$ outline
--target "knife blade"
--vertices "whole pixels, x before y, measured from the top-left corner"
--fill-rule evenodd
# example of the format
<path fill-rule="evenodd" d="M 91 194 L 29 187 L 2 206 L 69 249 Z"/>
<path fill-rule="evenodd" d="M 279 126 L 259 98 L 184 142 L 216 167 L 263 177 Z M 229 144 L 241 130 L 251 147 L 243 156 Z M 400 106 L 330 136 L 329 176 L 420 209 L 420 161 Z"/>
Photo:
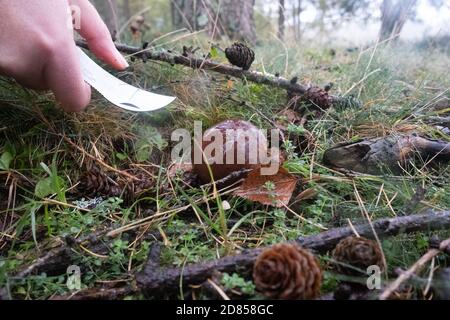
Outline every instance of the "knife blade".
<path fill-rule="evenodd" d="M 125 110 L 137 112 L 145 112 L 158 110 L 167 106 L 175 100 L 175 97 L 157 94 L 141 89 L 126 83 L 110 74 L 90 58 L 82 49 L 78 47 L 83 77 L 86 82 L 99 92 L 102 96 L 115 105 Z"/>

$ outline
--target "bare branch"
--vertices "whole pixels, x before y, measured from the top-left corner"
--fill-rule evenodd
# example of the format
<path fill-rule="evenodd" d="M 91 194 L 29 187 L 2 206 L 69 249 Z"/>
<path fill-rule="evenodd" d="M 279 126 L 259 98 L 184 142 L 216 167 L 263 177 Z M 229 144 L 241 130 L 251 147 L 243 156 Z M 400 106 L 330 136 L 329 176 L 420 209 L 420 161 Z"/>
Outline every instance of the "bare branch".
<path fill-rule="evenodd" d="M 255 71 L 247 71 L 231 65 L 218 63 L 209 59 L 193 57 L 194 56 L 185 56 L 181 54 L 176 54 L 170 51 L 162 49 L 156 50 L 152 48 L 143 49 L 122 44 L 116 44 L 116 48 L 120 51 L 138 58 L 142 59 L 143 61 L 152 60 L 165 62 L 174 65 L 176 64 L 185 66 L 194 69 L 198 69 L 212 71 L 237 78 L 253 82 L 283 89 L 293 93 L 303 94 L 307 91 L 309 87 L 305 85 L 299 84 L 285 78 L 277 76 L 271 74 L 267 74 Z M 78 39 L 75 43 L 82 48 L 89 49 L 86 42 Z M 339 97 L 332 96 L 333 103 L 339 103 L 345 100 Z"/>

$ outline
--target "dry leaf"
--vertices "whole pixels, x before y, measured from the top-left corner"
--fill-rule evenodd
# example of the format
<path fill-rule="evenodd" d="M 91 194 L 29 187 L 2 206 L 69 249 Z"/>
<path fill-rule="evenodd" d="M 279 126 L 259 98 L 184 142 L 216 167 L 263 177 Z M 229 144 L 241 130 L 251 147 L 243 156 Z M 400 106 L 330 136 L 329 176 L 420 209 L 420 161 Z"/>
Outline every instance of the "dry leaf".
<path fill-rule="evenodd" d="M 261 175 L 261 171 L 256 169 L 249 174 L 240 187 L 233 193 L 238 196 L 252 201 L 259 202 L 265 205 L 270 205 L 280 207 L 287 206 L 291 198 L 296 186 L 297 178 L 292 175 L 286 170 L 281 167 L 276 175 Z"/>

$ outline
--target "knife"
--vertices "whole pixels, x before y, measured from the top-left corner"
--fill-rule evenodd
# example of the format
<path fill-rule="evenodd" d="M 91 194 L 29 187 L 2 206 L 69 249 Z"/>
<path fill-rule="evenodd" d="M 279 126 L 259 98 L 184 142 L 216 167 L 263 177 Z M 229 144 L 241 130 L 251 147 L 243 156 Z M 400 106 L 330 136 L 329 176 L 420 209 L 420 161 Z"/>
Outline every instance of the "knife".
<path fill-rule="evenodd" d="M 83 77 L 86 82 L 99 92 L 102 96 L 115 105 L 123 109 L 136 112 L 145 112 L 158 110 L 167 106 L 175 100 L 175 97 L 167 96 L 153 93 L 133 86 L 115 77 L 102 68 L 87 55 L 82 49 L 78 47 Z"/>

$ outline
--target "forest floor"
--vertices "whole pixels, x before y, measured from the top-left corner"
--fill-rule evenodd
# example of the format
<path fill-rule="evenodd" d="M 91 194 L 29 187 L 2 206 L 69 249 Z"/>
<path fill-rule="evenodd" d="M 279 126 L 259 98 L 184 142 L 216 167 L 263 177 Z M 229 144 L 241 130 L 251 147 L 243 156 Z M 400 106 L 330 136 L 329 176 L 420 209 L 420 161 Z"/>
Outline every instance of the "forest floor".
<path fill-rule="evenodd" d="M 323 151 L 338 143 L 393 134 L 415 134 L 450 142 L 450 134 L 423 121 L 430 116 L 443 116 L 450 112 L 448 67 L 450 56 L 438 48 L 420 48 L 408 45 L 351 48 L 284 45 L 274 42 L 255 47 L 257 59 L 251 69 L 282 75 L 289 79 L 297 75 L 299 83 L 320 85 L 333 82 L 332 94 L 340 96 L 353 96 L 363 101 L 361 106 L 339 110 L 332 108 L 301 126 L 291 123 L 287 130 L 298 133 L 309 132 L 313 137 L 303 149 L 290 142 L 282 146 L 288 158 L 283 166 L 302 181 L 289 208 L 275 208 L 223 193 L 218 202 L 211 189 L 191 186 L 185 181 L 186 175 L 174 172 L 170 157 L 170 133 L 175 128 L 193 129 L 194 121 L 201 121 L 204 129 L 227 119 L 246 119 L 261 128 L 273 128 L 273 121 L 290 121 L 283 112 L 288 104 L 286 91 L 205 72 L 158 62 L 135 60 L 129 70 L 115 75 L 128 82 L 155 92 L 176 95 L 177 101 L 162 111 L 140 114 L 127 112 L 112 106 L 97 94 L 86 112 L 68 115 L 57 108 L 51 95 L 38 93 L 22 88 L 9 79 L 0 78 L 0 284 L 3 298 L 30 299 L 49 299 L 73 294 L 67 284 L 67 265 L 81 267 L 81 289 L 112 288 L 134 284 L 134 275 L 142 269 L 153 242 L 163 243 L 160 266 L 180 267 L 240 252 L 244 249 L 260 247 L 319 233 L 327 229 L 367 222 L 366 211 L 370 220 L 418 213 L 430 208 L 437 211 L 450 210 L 450 168 L 447 162 L 431 169 L 418 162 L 405 174 L 359 175 L 350 176 L 325 166 L 322 162 Z M 395 280 L 395 270 L 409 268 L 428 250 L 432 235 L 445 240 L 450 232 L 440 231 L 398 235 L 381 241 L 388 268 L 386 276 Z M 233 297 L 252 298 L 261 297 L 250 278 L 237 273 L 222 274 L 215 282 L 220 291 Z M 138 198 L 125 192 L 118 196 L 111 196 L 121 184 L 116 182 L 85 194 L 87 186 L 79 183 L 84 177 L 103 173 L 108 181 L 128 181 L 126 189 L 145 190 Z M 180 287 L 168 298 L 211 298 L 211 290 L 200 285 L 195 287 Z M 323 294 L 333 292 L 341 279 L 332 269 L 324 273 Z M 26 270 L 39 259 L 63 246 L 63 254 L 51 264 Z M 417 276 L 427 280 L 431 270 L 448 265 L 448 259 L 441 256 Z M 427 299 L 432 296 L 421 281 L 412 293 L 411 298 Z M 190 41 L 185 39 L 163 45 L 178 52 Z M 145 298 L 140 292 L 124 290 L 119 298 Z M 224 54 L 213 49 L 212 59 L 226 64 Z M 143 177 L 145 187 L 127 180 L 128 175 Z M 207 42 L 195 40 L 203 53 L 211 52 Z M 331 257 L 326 253 L 320 255 L 320 262 L 325 270 Z M 414 195 L 423 188 L 424 193 L 414 205 L 410 205 Z M 114 238 L 103 237 L 101 232 L 113 232 Z M 83 238 L 93 240 L 86 244 L 76 241 Z"/>

